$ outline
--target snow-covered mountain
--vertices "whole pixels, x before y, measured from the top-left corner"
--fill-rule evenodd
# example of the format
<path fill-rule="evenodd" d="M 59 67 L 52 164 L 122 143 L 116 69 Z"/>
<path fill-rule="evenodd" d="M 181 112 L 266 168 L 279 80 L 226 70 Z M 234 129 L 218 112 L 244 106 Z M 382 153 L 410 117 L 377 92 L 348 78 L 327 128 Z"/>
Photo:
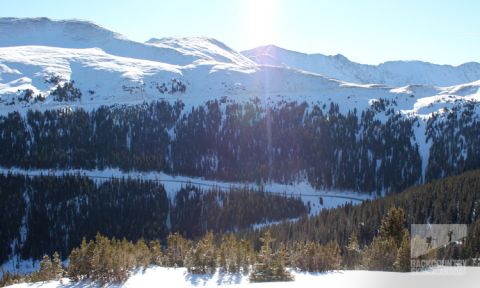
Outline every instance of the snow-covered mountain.
<path fill-rule="evenodd" d="M 169 49 L 177 51 L 183 55 L 188 55 L 194 58 L 198 62 L 213 62 L 230 63 L 248 67 L 255 66 L 255 63 L 238 52 L 235 51 L 221 42 L 215 39 L 203 37 L 194 37 L 174 38 L 168 37 L 160 39 L 154 38 L 147 41 L 148 44 L 165 49 Z"/>
<path fill-rule="evenodd" d="M 152 40 L 147 43 L 141 43 L 129 40 L 125 37 L 119 34 L 98 26 L 90 22 L 77 20 L 64 20 L 54 21 L 47 18 L 0 18 L 0 47 L 23 46 L 45 46 L 63 48 L 73 48 L 77 49 L 88 48 L 99 48 L 107 54 L 124 57 L 154 61 L 177 65 L 187 65 L 200 59 L 209 60 L 216 57 L 207 57 L 198 53 L 191 53 L 177 49 L 173 43 L 163 39 L 159 41 Z M 211 55 L 228 47 L 220 43 L 213 42 L 207 49 L 212 51 Z M 249 60 L 237 53 L 244 62 L 253 63 Z M 232 60 L 225 57 L 222 62 L 232 63 Z M 189 39 L 178 39 L 179 43 L 183 41 L 189 41 Z M 201 41 L 209 42 L 209 39 L 198 39 Z M 216 44 L 223 47 L 215 49 Z M 199 45 L 198 48 L 206 48 L 205 46 Z M 153 45 L 149 45 L 151 41 Z"/>
<path fill-rule="evenodd" d="M 140 43 L 86 21 L 67 20 L 0 18 L 0 172 L 9 173 L 64 176 L 66 172 L 98 180 L 113 176 L 166 183 L 165 188 L 170 200 L 187 183 L 205 187 L 244 187 L 248 184 L 276 194 L 300 196 L 312 214 L 325 207 L 333 207 L 352 200 L 358 201 L 400 191 L 410 186 L 480 168 L 479 130 L 480 100 L 480 63 L 468 63 L 457 67 L 419 62 L 389 62 L 376 66 L 355 63 L 342 56 L 310 55 L 269 46 L 238 52 L 217 40 L 204 37 L 156 38 Z M 10 230 L 0 240 L 0 263 L 20 255 L 34 257 L 55 237 L 66 252 L 71 230 L 77 236 L 100 231 L 100 221 L 82 226 L 84 210 L 78 204 L 62 206 L 55 195 L 45 201 L 33 198 L 21 186 L 16 197 L 19 209 L 14 222 L 0 221 Z M 64 207 L 62 213 L 76 217 L 59 217 L 56 211 L 39 211 L 41 217 L 30 216 L 35 204 L 41 207 Z M 103 210 L 103 205 L 94 206 L 88 197 L 84 202 L 81 191 L 72 195 L 88 207 Z M 61 233 L 35 233 L 38 218 L 46 231 L 60 226 Z M 172 221 L 165 216 L 165 229 L 171 229 Z M 30 109 L 53 112 L 27 113 Z M 356 196 L 355 192 L 373 193 L 366 196 Z M 85 226 L 85 232 L 73 231 Z M 124 226 L 137 227 L 127 222 Z M 185 216 L 196 221 L 195 216 Z"/>
<path fill-rule="evenodd" d="M 144 43 L 132 41 L 119 34 L 85 21 L 75 20 L 54 21 L 47 18 L 0 18 L 0 113 L 6 113 L 13 110 L 40 109 L 69 106 L 96 107 L 104 105 L 141 103 L 161 99 L 182 99 L 188 106 L 202 103 L 209 99 L 227 97 L 236 101 L 249 100 L 256 97 L 270 103 L 293 100 L 327 104 L 331 102 L 341 103 L 341 110 L 358 109 L 369 106 L 372 99 L 385 98 L 398 99 L 398 110 L 426 114 L 444 107 L 449 101 L 479 98 L 480 63 L 468 63 L 457 67 L 418 62 L 389 62 L 376 66 L 355 63 L 340 55 L 333 56 L 311 55 L 286 50 L 273 46 L 261 47 L 240 53 L 214 39 L 200 37 L 151 39 Z M 55 99 L 52 95 L 68 81 L 74 81 L 73 87 L 83 94 L 73 101 Z"/>
<path fill-rule="evenodd" d="M 338 54 L 333 56 L 328 56 L 320 54 L 307 54 L 285 49 L 272 45 L 255 48 L 241 53 L 260 64 L 290 67 L 324 75 L 330 77 L 345 81 L 365 84 L 372 83 L 377 83 L 392 86 L 400 86 L 420 84 L 423 85 L 450 86 L 473 81 L 480 79 L 480 63 L 472 62 L 463 64 L 459 66 L 443 65 L 438 65 L 426 62 L 418 61 L 391 61 L 383 63 L 379 65 L 366 65 L 353 62 L 342 55 Z"/>

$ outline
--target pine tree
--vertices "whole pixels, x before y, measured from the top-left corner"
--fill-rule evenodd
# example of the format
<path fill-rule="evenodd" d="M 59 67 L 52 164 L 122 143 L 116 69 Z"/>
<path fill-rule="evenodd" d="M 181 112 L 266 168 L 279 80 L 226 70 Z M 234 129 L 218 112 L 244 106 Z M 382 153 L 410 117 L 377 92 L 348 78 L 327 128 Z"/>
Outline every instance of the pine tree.
<path fill-rule="evenodd" d="M 345 253 L 343 257 L 343 262 L 344 266 L 348 269 L 356 269 L 360 263 L 361 261 L 361 251 L 359 245 L 357 236 L 355 232 L 352 232 L 349 238 L 349 240 L 348 244 L 345 248 Z"/>
<path fill-rule="evenodd" d="M 216 267 L 216 249 L 214 241 L 214 236 L 212 232 L 208 232 L 200 242 L 201 243 L 204 257 L 204 264 L 206 272 L 211 274 L 215 273 Z"/>
<path fill-rule="evenodd" d="M 93 253 L 95 248 L 94 242 L 92 241 L 87 242 L 85 238 L 83 238 L 80 247 L 74 248 L 69 256 L 69 263 L 67 271 L 68 277 L 75 281 L 78 281 L 84 278 L 88 278 L 91 276 L 92 270 Z"/>
<path fill-rule="evenodd" d="M 168 235 L 167 240 L 167 247 L 166 254 L 167 262 L 166 264 L 171 267 L 184 267 L 184 260 L 188 251 L 189 251 L 191 246 L 191 242 L 182 237 L 177 231 L 176 233 Z"/>
<path fill-rule="evenodd" d="M 336 242 L 331 241 L 325 245 L 321 245 L 319 242 L 309 241 L 304 243 L 300 242 L 296 242 L 291 249 L 291 265 L 296 268 L 302 271 L 315 272 L 322 272 L 331 270 L 335 270 L 340 268 L 341 261 L 340 248 Z"/>
<path fill-rule="evenodd" d="M 285 269 L 287 260 L 288 258 L 289 260 L 288 253 L 286 246 L 282 243 L 280 243 L 280 244 L 274 258 L 274 264 L 275 270 L 276 268 L 275 274 L 280 275 L 284 275 L 286 271 Z"/>
<path fill-rule="evenodd" d="M 403 208 L 397 208 L 393 207 L 388 210 L 387 215 L 383 220 L 379 231 L 379 235 L 384 239 L 392 237 L 397 247 L 399 247 L 403 239 L 405 226 L 404 224 L 405 218 L 405 214 Z"/>
<path fill-rule="evenodd" d="M 141 239 L 136 242 L 134 249 L 135 253 L 135 266 L 138 267 L 143 267 L 145 270 L 152 262 L 152 256 L 151 252 L 149 248 L 145 243 L 143 239 Z"/>
<path fill-rule="evenodd" d="M 241 269 L 243 273 L 248 273 L 252 264 L 254 263 L 255 259 L 255 253 L 251 244 L 250 241 L 243 239 L 239 240 L 241 241 L 237 241 L 236 254 L 236 262 L 238 266 L 238 269 Z"/>
<path fill-rule="evenodd" d="M 185 258 L 185 265 L 190 273 L 199 274 L 214 274 L 216 267 L 216 260 L 215 247 L 213 241 L 213 233 L 208 232 L 196 245 L 189 250 Z"/>
<path fill-rule="evenodd" d="M 394 264 L 397 259 L 397 253 L 405 237 L 405 229 L 404 225 L 405 217 L 404 209 L 392 207 L 388 211 L 386 216 L 382 221 L 379 231 L 379 235 L 373 239 L 372 243 L 367 248 L 364 255 L 364 263 L 370 270 L 382 270 L 391 271 L 395 269 Z M 407 247 L 405 243 L 402 252 L 402 257 L 405 257 Z M 405 259 L 402 259 L 402 263 L 397 265 L 405 265 Z"/>
<path fill-rule="evenodd" d="M 40 262 L 40 266 L 39 271 L 36 272 L 32 274 L 31 279 L 33 282 L 42 281 L 48 281 L 54 279 L 53 268 L 52 262 L 49 256 L 45 254 Z"/>
<path fill-rule="evenodd" d="M 271 245 L 273 241 L 271 237 L 270 231 L 267 230 L 264 234 L 262 238 L 260 238 L 262 245 L 259 252 L 257 257 L 257 261 L 254 265 L 253 270 L 250 276 L 250 282 L 261 282 L 270 281 L 273 276 L 270 270 L 272 266 L 273 254 Z"/>
<path fill-rule="evenodd" d="M 250 276 L 250 282 L 288 281 L 293 281 L 293 276 L 285 269 L 284 262 L 285 254 L 282 252 L 275 254 L 272 248 L 273 240 L 269 231 L 267 230 L 262 238 L 260 238 L 262 245 L 258 254 L 257 261 L 254 265 L 253 270 Z"/>
<path fill-rule="evenodd" d="M 340 248 L 337 242 L 335 241 L 331 241 L 324 245 L 320 251 L 323 251 L 323 256 L 320 258 L 324 261 L 321 261 L 322 265 L 319 270 L 322 271 L 336 270 L 340 268 L 341 264 L 341 257 Z"/>
<path fill-rule="evenodd" d="M 411 261 L 411 246 L 410 235 L 407 229 L 404 229 L 404 233 L 402 241 L 399 249 L 398 250 L 396 259 L 394 265 L 396 271 L 403 272 L 407 272 L 411 271 L 410 263 Z"/>
<path fill-rule="evenodd" d="M 82 256 L 79 248 L 73 248 L 69 256 L 69 264 L 67 270 L 68 277 L 74 281 L 79 281 L 85 275 L 82 275 L 80 271 L 81 267 Z"/>
<path fill-rule="evenodd" d="M 166 261 L 165 262 L 165 257 L 163 253 L 162 248 L 159 241 L 158 240 L 154 240 L 149 243 L 150 251 L 151 251 L 152 259 L 153 264 L 160 266 L 164 265 Z"/>
<path fill-rule="evenodd" d="M 228 236 L 223 234 L 218 254 L 218 266 L 221 271 L 232 273 L 237 273 L 240 269 L 240 258 L 238 254 L 241 253 L 239 245 L 234 235 L 231 232 Z"/>
<path fill-rule="evenodd" d="M 369 270 L 388 271 L 393 271 L 393 265 L 396 259 L 397 253 L 397 247 L 395 242 L 393 238 L 391 237 L 385 239 L 381 237 L 374 237 L 372 242 L 365 250 L 363 257 L 363 263 Z"/>
<path fill-rule="evenodd" d="M 53 255 L 52 268 L 53 279 L 58 280 L 62 278 L 63 274 L 63 269 L 61 260 L 59 254 L 56 252 L 55 251 Z"/>

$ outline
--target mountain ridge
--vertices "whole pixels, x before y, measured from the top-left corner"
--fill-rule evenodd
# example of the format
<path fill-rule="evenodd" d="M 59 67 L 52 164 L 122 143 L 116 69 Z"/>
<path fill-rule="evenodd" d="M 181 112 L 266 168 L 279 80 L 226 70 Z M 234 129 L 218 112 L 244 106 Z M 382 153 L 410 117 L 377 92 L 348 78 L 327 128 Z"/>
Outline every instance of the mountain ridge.
<path fill-rule="evenodd" d="M 109 54 L 117 56 L 161 62 L 176 65 L 188 65 L 198 59 L 190 55 L 183 54 L 178 51 L 167 46 L 157 46 L 130 40 L 126 37 L 120 34 L 101 27 L 91 22 L 80 20 L 52 20 L 48 18 L 0 18 L 0 47 L 25 46 L 45 46 L 63 48 L 81 49 L 86 48 L 99 48 Z"/>
<path fill-rule="evenodd" d="M 480 79 L 480 63 L 476 62 L 467 62 L 457 66 L 449 65 L 441 65 L 423 61 L 415 60 L 403 60 L 387 61 L 378 65 L 362 64 L 350 60 L 342 54 L 328 55 L 317 53 L 310 54 L 286 49 L 275 45 L 266 45 L 255 48 L 249 50 L 241 51 L 241 53 L 259 64 L 263 64 L 279 66 L 285 66 L 321 74 L 345 81 L 366 84 L 384 84 L 396 87 L 417 84 L 440 86 L 451 86 L 474 81 Z M 426 77 L 422 74 L 430 74 L 435 73 L 434 77 Z"/>
<path fill-rule="evenodd" d="M 53 20 L 46 18 L 0 18 L 0 113 L 7 113 L 14 110 L 37 109 L 47 109 L 73 106 L 87 108 L 101 105 L 134 104 L 163 99 L 182 100 L 188 105 L 196 105 L 209 100 L 228 97 L 238 102 L 258 97 L 265 103 L 281 103 L 285 101 L 305 101 L 311 103 L 341 103 L 340 110 L 345 111 L 355 108 L 362 109 L 369 106 L 374 99 L 403 99 L 396 108 L 401 111 L 427 114 L 452 105 L 452 101 L 468 101 L 480 97 L 480 64 L 472 62 L 455 67 L 438 65 L 425 62 L 387 62 L 378 66 L 359 64 L 340 54 L 329 56 L 291 51 L 272 45 L 265 46 L 242 52 L 237 52 L 222 42 L 209 37 L 152 38 L 144 43 L 129 40 L 120 34 L 83 20 Z M 74 85 L 84 96 L 78 101 L 56 102 L 52 96 L 59 87 L 69 81 L 75 81 Z M 446 79 L 448 85 L 436 85 Z M 50 79 L 58 79 L 55 84 Z M 38 102 L 37 98 L 46 100 Z M 33 95 L 34 99 L 26 99 Z"/>

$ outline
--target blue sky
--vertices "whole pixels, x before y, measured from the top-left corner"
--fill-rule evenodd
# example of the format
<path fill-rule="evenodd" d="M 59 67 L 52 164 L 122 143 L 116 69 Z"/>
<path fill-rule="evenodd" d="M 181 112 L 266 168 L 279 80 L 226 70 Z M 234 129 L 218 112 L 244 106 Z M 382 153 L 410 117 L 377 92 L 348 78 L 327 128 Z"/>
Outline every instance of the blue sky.
<path fill-rule="evenodd" d="M 243 50 L 266 44 L 274 44 L 288 49 L 311 53 L 336 54 L 340 53 L 357 62 L 375 64 L 389 60 L 420 60 L 443 64 L 459 64 L 470 61 L 480 62 L 480 1 L 470 0 L 349 0 L 206 0 L 188 1 L 184 0 L 166 1 L 140 0 L 131 1 L 123 0 L 60 0 L 0 0 L 0 16 L 31 17 L 45 16 L 55 19 L 68 19 L 73 18 L 89 20 L 138 41 L 145 41 L 153 37 L 159 38 L 169 36 L 206 36 L 216 38 L 237 50 Z"/>

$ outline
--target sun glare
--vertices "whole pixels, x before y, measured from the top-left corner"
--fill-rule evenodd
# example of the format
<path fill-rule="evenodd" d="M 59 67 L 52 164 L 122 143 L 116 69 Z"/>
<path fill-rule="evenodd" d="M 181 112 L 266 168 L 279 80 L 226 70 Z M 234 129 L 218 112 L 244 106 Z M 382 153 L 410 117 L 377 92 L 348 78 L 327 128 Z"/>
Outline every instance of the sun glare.
<path fill-rule="evenodd" d="M 246 6 L 247 10 L 245 14 L 248 29 L 247 31 L 248 35 L 245 35 L 246 40 L 250 42 L 255 45 L 272 44 L 276 38 L 276 31 L 275 27 L 277 2 L 273 0 L 248 0 Z"/>

